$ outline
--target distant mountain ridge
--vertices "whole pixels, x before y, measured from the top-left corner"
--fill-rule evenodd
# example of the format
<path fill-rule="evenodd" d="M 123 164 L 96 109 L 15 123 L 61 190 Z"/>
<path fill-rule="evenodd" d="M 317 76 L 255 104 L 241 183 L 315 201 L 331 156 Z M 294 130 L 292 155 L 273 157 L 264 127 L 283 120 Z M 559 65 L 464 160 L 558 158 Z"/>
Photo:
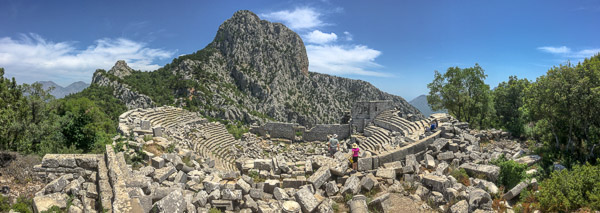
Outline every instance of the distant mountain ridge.
<path fill-rule="evenodd" d="M 69 85 L 65 87 L 63 87 L 59 85 L 52 81 L 39 81 L 35 83 L 38 83 L 42 84 L 42 88 L 45 90 L 51 89 L 49 88 L 54 87 L 54 89 L 49 93 L 52 95 L 56 98 L 62 98 L 70 94 L 77 93 L 83 90 L 91 85 L 81 81 L 80 81 L 72 83 Z"/>
<path fill-rule="evenodd" d="M 262 20 L 255 14 L 246 10 L 237 12 L 220 26 L 213 41 L 203 49 L 192 54 L 180 56 L 156 71 L 144 72 L 133 70 L 127 66 L 126 61 L 118 61 L 110 71 L 97 70 L 91 83 L 112 88 L 114 95 L 125 103 L 128 108 L 144 108 L 153 106 L 172 105 L 183 107 L 199 112 L 208 117 L 232 121 L 241 121 L 246 124 L 263 123 L 269 120 L 298 123 L 307 126 L 322 123 L 338 123 L 356 101 L 391 100 L 397 108 L 405 114 L 413 114 L 421 118 L 420 112 L 401 97 L 381 91 L 368 82 L 312 72 L 308 71 L 309 63 L 304 43 L 299 35 L 282 24 Z"/>
<path fill-rule="evenodd" d="M 425 95 L 421 95 L 408 102 L 410 104 L 419 110 L 423 115 L 427 117 L 432 114 L 437 113 L 447 113 L 447 110 L 443 109 L 445 110 L 433 111 L 429 106 L 427 100 L 427 96 Z"/>

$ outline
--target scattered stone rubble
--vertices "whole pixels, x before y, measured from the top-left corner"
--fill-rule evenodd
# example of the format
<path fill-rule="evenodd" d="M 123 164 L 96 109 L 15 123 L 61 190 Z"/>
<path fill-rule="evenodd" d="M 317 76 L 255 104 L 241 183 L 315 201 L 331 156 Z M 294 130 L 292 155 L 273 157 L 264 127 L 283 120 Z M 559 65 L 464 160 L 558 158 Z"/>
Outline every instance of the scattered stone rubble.
<path fill-rule="evenodd" d="M 389 134 L 387 139 L 400 136 L 414 139 L 378 150 L 367 150 L 360 153 L 358 172 L 354 173 L 349 165 L 350 143 L 360 141 L 364 135 L 355 135 L 350 139 L 341 142 L 342 149 L 332 157 L 326 157 L 325 142 L 303 143 L 276 143 L 247 133 L 240 141 L 223 132 L 223 125 L 212 123 L 177 108 L 164 107 L 144 110 L 131 110 L 120 117 L 119 130 L 129 138 L 122 148 L 118 142 L 106 146 L 106 153 L 102 155 L 46 155 L 35 170 L 41 176 L 46 177 L 49 182 L 34 198 L 34 208 L 37 213 L 55 205 L 67 209 L 71 212 L 208 212 L 212 207 L 224 211 L 247 212 L 333 212 L 336 205 L 346 205 L 351 212 L 394 212 L 393 203 L 389 202 L 390 193 L 400 193 L 420 205 L 420 210 L 434 210 L 454 212 L 479 212 L 492 211 L 492 198 L 500 192 L 494 182 L 498 177 L 500 168 L 488 163 L 503 154 L 509 158 L 530 165 L 540 160 L 539 156 L 531 155 L 517 143 L 496 143 L 480 146 L 481 136 L 468 129 L 468 124 L 456 120 L 445 114 L 437 114 L 423 121 L 415 121 L 399 135 Z M 507 200 L 513 199 L 526 187 L 537 187 L 536 179 L 525 181 L 501 196 Z M 172 153 L 153 154 L 142 148 L 153 144 L 164 147 L 174 146 Z M 462 168 L 472 177 L 466 182 L 460 182 L 450 175 L 451 170 Z M 127 165 L 127 160 L 141 152 L 146 156 L 142 166 Z M 435 119 L 439 120 L 439 128 L 433 131 L 425 131 L 425 125 Z M 145 141 L 146 135 L 151 135 L 151 140 Z"/>

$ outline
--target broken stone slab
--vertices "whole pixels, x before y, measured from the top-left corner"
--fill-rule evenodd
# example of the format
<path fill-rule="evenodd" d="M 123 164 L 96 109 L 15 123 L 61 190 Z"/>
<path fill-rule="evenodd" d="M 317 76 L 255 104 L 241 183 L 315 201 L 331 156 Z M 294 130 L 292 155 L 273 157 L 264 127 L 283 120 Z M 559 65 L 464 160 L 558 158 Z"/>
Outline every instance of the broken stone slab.
<path fill-rule="evenodd" d="M 35 212 L 39 212 L 46 211 L 52 207 L 52 206 L 56 206 L 62 209 L 66 208 L 67 204 L 68 196 L 65 194 L 57 192 L 58 193 L 55 193 L 39 196 L 34 197 L 33 202 L 33 208 Z"/>
<path fill-rule="evenodd" d="M 295 201 L 284 201 L 282 205 L 282 212 L 287 213 L 298 213 L 301 211 L 301 207 L 299 203 Z"/>
<path fill-rule="evenodd" d="M 528 155 L 530 156 L 525 156 L 517 159 L 515 162 L 525 164 L 527 164 L 527 166 L 531 166 L 536 163 L 540 161 L 541 159 L 542 158 L 538 155 Z"/>
<path fill-rule="evenodd" d="M 86 193 L 88 198 L 96 199 L 98 198 L 98 194 L 96 184 L 92 183 L 88 183 L 90 184 L 87 184 L 87 188 Z"/>
<path fill-rule="evenodd" d="M 497 180 L 500 172 L 500 168 L 498 166 L 492 165 L 485 165 L 470 163 L 464 163 L 458 168 L 462 168 L 471 176 L 477 177 L 477 176 L 481 175 L 485 176 L 487 180 L 494 182 Z"/>
<path fill-rule="evenodd" d="M 525 181 L 522 181 L 514 187 L 509 191 L 503 195 L 503 199 L 507 200 L 507 201 L 512 199 L 520 194 L 522 190 L 526 189 L 528 185 Z"/>
<path fill-rule="evenodd" d="M 372 157 L 367 157 L 365 158 L 359 158 L 358 161 L 358 170 L 360 171 L 364 171 L 371 170 L 373 165 L 372 160 L 373 162 Z"/>
<path fill-rule="evenodd" d="M 431 155 L 427 154 L 425 156 L 426 167 L 429 169 L 432 169 L 436 167 L 435 161 L 433 157 Z"/>
<path fill-rule="evenodd" d="M 498 193 L 498 187 L 493 183 L 492 182 L 480 179 L 475 178 L 471 180 L 472 185 L 478 188 L 484 189 L 485 190 L 492 194 L 494 194 Z"/>
<path fill-rule="evenodd" d="M 359 193 L 361 188 L 360 181 L 359 177 L 356 175 L 351 175 L 346 181 L 343 188 L 342 188 L 341 192 L 343 195 L 347 194 L 351 194 L 355 195 Z"/>
<path fill-rule="evenodd" d="M 300 176 L 296 178 L 287 178 L 283 179 L 282 186 L 284 188 L 298 188 L 303 185 L 305 185 L 307 181 L 305 177 L 304 176 Z"/>
<path fill-rule="evenodd" d="M 194 196 L 193 201 L 192 201 L 194 205 L 201 207 L 204 207 L 206 204 L 208 200 L 208 193 L 205 191 L 201 190 Z"/>
<path fill-rule="evenodd" d="M 327 167 L 320 167 L 315 173 L 308 178 L 308 182 L 312 184 L 314 184 L 313 185 L 315 189 L 319 189 L 331 176 L 331 173 L 329 168 Z"/>
<path fill-rule="evenodd" d="M 211 193 L 212 191 L 220 189 L 220 185 L 219 182 L 212 181 L 206 180 L 204 180 L 203 183 L 204 189 L 208 192 L 206 193 Z"/>
<path fill-rule="evenodd" d="M 330 181 L 325 184 L 325 190 L 328 196 L 330 196 L 330 197 L 338 193 L 339 191 L 339 189 L 335 181 Z"/>
<path fill-rule="evenodd" d="M 49 183 L 50 184 L 46 185 L 44 192 L 45 194 L 49 194 L 57 192 L 61 192 L 69 183 L 69 181 L 73 180 L 73 174 L 65 174 Z"/>
<path fill-rule="evenodd" d="M 299 190 L 294 194 L 294 196 L 296 200 L 300 205 L 303 212 L 313 212 L 317 207 L 320 203 L 316 198 L 308 189 L 304 188 Z"/>
<path fill-rule="evenodd" d="M 252 189 L 250 189 L 249 194 L 252 197 L 250 198 L 257 199 L 262 199 L 263 197 L 264 192 L 262 188 L 258 189 L 254 188 Z"/>
<path fill-rule="evenodd" d="M 451 181 L 444 176 L 438 176 L 427 174 L 429 175 L 425 175 L 422 177 L 422 181 L 424 185 L 429 187 L 430 188 L 434 191 L 440 192 L 444 192 L 446 188 L 452 187 L 451 186 Z"/>
<path fill-rule="evenodd" d="M 344 176 L 349 167 L 349 164 L 346 162 L 348 161 L 340 161 L 342 162 L 338 162 L 334 167 L 330 167 L 330 170 L 331 174 L 338 176 Z"/>
<path fill-rule="evenodd" d="M 228 211 L 232 211 L 234 210 L 233 203 L 231 200 L 213 200 L 212 199 L 211 204 L 214 208 L 222 208 Z"/>
<path fill-rule="evenodd" d="M 462 200 L 452 205 L 451 209 L 450 207 L 450 212 L 453 213 L 464 213 L 469 211 L 469 205 L 466 200 Z"/>
<path fill-rule="evenodd" d="M 280 182 L 277 180 L 269 179 L 264 182 L 264 192 L 272 194 L 275 187 L 279 187 Z"/>
<path fill-rule="evenodd" d="M 387 179 L 395 179 L 396 177 L 396 171 L 393 169 L 388 169 L 378 168 L 376 172 L 376 176 L 379 177 Z"/>
<path fill-rule="evenodd" d="M 349 202 L 350 209 L 352 213 L 368 213 L 368 208 L 365 197 L 361 195 L 357 196 L 356 196 L 350 201 Z"/>
<path fill-rule="evenodd" d="M 287 193 L 282 188 L 276 187 L 273 191 L 273 195 L 276 200 L 285 200 L 289 199 L 289 197 Z"/>
<path fill-rule="evenodd" d="M 157 182 L 161 183 L 169 177 L 177 172 L 176 168 L 171 166 L 167 166 L 169 167 L 164 167 L 160 169 L 156 169 L 154 173 L 153 180 Z"/>
<path fill-rule="evenodd" d="M 77 164 L 73 155 L 52 154 L 46 154 L 43 158 L 41 163 L 42 167 L 52 168 L 63 167 L 73 168 L 77 167 Z"/>
<path fill-rule="evenodd" d="M 392 161 L 394 162 L 385 163 L 384 166 L 385 169 L 392 169 L 396 172 L 394 173 L 401 174 L 403 171 L 403 167 L 401 162 L 399 161 Z"/>
<path fill-rule="evenodd" d="M 390 193 L 385 193 L 375 198 L 370 202 L 368 203 L 368 207 L 372 208 L 370 209 L 375 209 L 379 211 L 380 212 L 384 212 L 385 206 L 384 207 L 384 202 L 390 197 Z"/>
<path fill-rule="evenodd" d="M 437 155 L 438 160 L 445 161 L 454 159 L 454 157 L 455 157 L 453 152 L 451 151 L 448 151 L 440 153 Z"/>
<path fill-rule="evenodd" d="M 221 199 L 226 200 L 241 200 L 242 198 L 242 192 L 241 190 L 237 190 L 223 189 L 222 192 Z"/>
<path fill-rule="evenodd" d="M 236 183 L 236 189 L 241 189 L 243 193 L 244 194 L 248 194 L 250 190 L 252 187 L 247 182 L 242 179 L 239 179 Z"/>
<path fill-rule="evenodd" d="M 367 191 L 369 191 L 375 186 L 379 183 L 378 182 L 374 175 L 371 173 L 369 173 L 363 177 L 360 182 L 361 188 Z"/>
<path fill-rule="evenodd" d="M 179 171 L 176 176 L 174 180 L 175 183 L 186 183 L 187 181 L 187 176 L 188 176 L 185 172 L 181 171 Z"/>
<path fill-rule="evenodd" d="M 492 205 L 492 200 L 490 194 L 485 191 L 481 189 L 473 189 L 469 194 L 469 212 L 471 212 L 477 209 L 491 209 Z"/>
<path fill-rule="evenodd" d="M 152 167 L 156 168 L 154 169 L 159 169 L 163 168 L 165 164 L 165 160 L 163 158 L 159 157 L 155 157 L 151 159 L 151 163 Z"/>
<path fill-rule="evenodd" d="M 244 195 L 243 199 L 244 201 L 244 205 L 241 207 L 249 208 L 253 211 L 251 212 L 257 212 L 258 210 L 258 205 L 256 201 L 248 194 L 249 195 Z"/>
<path fill-rule="evenodd" d="M 240 172 L 238 171 L 225 171 L 227 172 L 222 172 L 221 174 L 221 178 L 225 180 L 234 180 L 239 178 L 240 176 Z"/>
<path fill-rule="evenodd" d="M 260 170 L 264 170 L 269 171 L 273 170 L 273 163 L 271 159 L 256 159 L 254 162 L 254 168 Z"/>

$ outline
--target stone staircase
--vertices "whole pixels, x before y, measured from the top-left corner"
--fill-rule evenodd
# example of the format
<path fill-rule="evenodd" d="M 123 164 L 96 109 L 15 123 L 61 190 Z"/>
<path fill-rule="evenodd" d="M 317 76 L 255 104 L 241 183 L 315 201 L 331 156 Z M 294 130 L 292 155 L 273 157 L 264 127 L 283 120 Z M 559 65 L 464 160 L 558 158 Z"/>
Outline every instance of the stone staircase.
<path fill-rule="evenodd" d="M 392 139 L 391 132 L 383 128 L 376 126 L 367 126 L 364 131 L 367 138 L 364 142 L 359 144 L 359 148 L 362 150 L 367 150 L 377 154 L 385 149 L 386 145 L 390 145 Z"/>
<path fill-rule="evenodd" d="M 367 138 L 358 146 L 363 150 L 369 151 L 376 154 L 383 152 L 393 148 L 396 146 L 393 142 L 395 137 L 404 137 L 406 141 L 411 142 L 419 140 L 421 136 L 425 133 L 428 126 L 435 119 L 432 117 L 416 121 L 410 121 L 400 116 L 401 111 L 393 110 L 389 110 L 381 113 L 374 119 L 372 125 L 365 127 L 364 134 Z M 393 132 L 400 133 L 397 135 Z"/>

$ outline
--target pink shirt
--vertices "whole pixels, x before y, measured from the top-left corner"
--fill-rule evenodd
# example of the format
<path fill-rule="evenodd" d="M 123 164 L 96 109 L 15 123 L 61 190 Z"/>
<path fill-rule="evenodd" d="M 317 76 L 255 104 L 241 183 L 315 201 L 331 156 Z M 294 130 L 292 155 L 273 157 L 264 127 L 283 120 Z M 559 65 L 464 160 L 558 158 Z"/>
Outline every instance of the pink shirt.
<path fill-rule="evenodd" d="M 353 157 L 358 157 L 359 152 L 359 148 L 354 148 L 352 149 L 353 155 Z"/>

